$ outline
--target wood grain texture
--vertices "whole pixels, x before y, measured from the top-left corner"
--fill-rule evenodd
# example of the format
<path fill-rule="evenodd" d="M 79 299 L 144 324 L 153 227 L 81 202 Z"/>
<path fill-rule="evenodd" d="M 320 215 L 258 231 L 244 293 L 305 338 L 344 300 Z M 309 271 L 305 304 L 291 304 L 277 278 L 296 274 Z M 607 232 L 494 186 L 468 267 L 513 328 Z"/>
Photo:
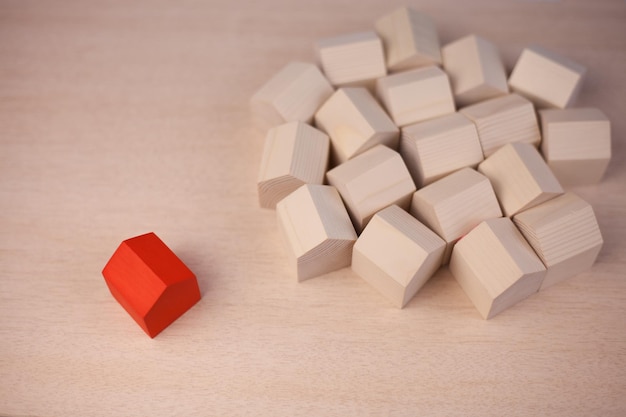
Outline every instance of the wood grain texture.
<path fill-rule="evenodd" d="M 471 5 L 451 0 L 407 2 L 435 20 L 443 44 L 473 32 L 495 41 L 509 71 L 525 45 L 541 44 L 589 67 L 576 105 L 601 108 L 613 123 L 613 157 L 602 183 L 574 189 L 593 206 L 605 243 L 593 268 L 543 291 L 485 322 L 446 269 L 428 281 L 403 310 L 394 309 L 348 268 L 298 284 L 291 275 L 273 211 L 259 209 L 255 186 L 266 132 L 254 129 L 248 104 L 251 95 L 290 60 L 314 62 L 313 43 L 319 38 L 372 28 L 373 22 L 400 4 L 371 0 L 271 1 L 50 1 L 10 0 L 0 3 L 0 341 L 0 415 L 45 417 L 213 415 L 300 416 L 408 416 L 412 415 L 481 416 L 623 416 L 626 412 L 626 296 L 625 135 L 626 5 L 622 2 L 476 0 Z M 144 334 L 109 294 L 100 271 L 122 239 L 154 230 L 197 276 L 203 299 L 152 341 Z"/>

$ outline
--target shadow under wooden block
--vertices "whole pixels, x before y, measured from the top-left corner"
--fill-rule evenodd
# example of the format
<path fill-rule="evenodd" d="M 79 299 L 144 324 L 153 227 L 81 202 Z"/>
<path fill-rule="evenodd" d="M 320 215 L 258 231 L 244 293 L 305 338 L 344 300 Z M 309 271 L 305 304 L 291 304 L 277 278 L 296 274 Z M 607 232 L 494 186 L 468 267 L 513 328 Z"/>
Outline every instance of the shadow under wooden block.
<path fill-rule="evenodd" d="M 495 45 L 485 39 L 475 35 L 469 35 L 446 45 L 442 48 L 443 66 L 449 77 L 457 106 L 465 106 L 509 93 L 505 69 Z"/>
<path fill-rule="evenodd" d="M 594 108 L 574 108 L 570 109 L 544 109 L 539 112 L 542 127 L 543 139 L 541 145 L 542 153 L 547 163 L 561 184 L 565 186 L 587 185 L 599 182 L 605 173 L 611 157 L 611 132 L 610 121 L 604 113 Z"/>
<path fill-rule="evenodd" d="M 594 263 L 603 244 L 602 236 L 592 206 L 573 193 L 567 193 L 518 214 L 514 218 L 515 223 L 547 268 L 547 272 L 540 289 L 543 289 L 589 269 Z"/>
<path fill-rule="evenodd" d="M 327 38 L 317 41 L 315 46 L 317 57 L 326 76 L 333 86 L 339 87 L 352 86 L 360 86 L 364 87 L 371 86 L 374 80 L 386 74 L 386 69 L 382 42 L 376 33 L 372 31 L 368 31 Z"/>
<path fill-rule="evenodd" d="M 509 94 L 504 96 L 493 98 L 458 110 L 475 123 L 485 158 L 489 156 L 502 146 L 508 143 L 521 142 L 528 143 L 538 146 L 541 140 L 540 132 L 534 107 L 530 101 L 516 94 Z"/>
<path fill-rule="evenodd" d="M 439 40 L 435 25 L 431 19 L 426 15 L 407 7 L 401 7 L 375 21 L 375 29 L 383 42 L 386 55 L 386 65 L 389 71 L 401 71 L 424 66 L 439 65 L 442 61 Z"/>
<path fill-rule="evenodd" d="M 330 97 L 334 90 L 328 81 L 315 64 L 301 62 L 291 62 L 284 67 L 261 87 L 253 96 L 250 101 L 253 113 L 259 125 L 270 128 L 291 121 L 311 122 L 315 113 L 322 104 Z"/>
<path fill-rule="evenodd" d="M 546 273 L 545 267 L 527 242 L 509 218 L 498 218 L 484 221 L 455 244 L 450 261 L 450 271 L 484 319 L 489 319 L 538 291 Z"/>
<path fill-rule="evenodd" d="M 411 174 L 418 189 L 464 167 L 476 167 L 483 159 L 482 149 L 474 123 L 458 112 L 448 115 L 403 127 L 401 131 L 400 152 Z"/>
<path fill-rule="evenodd" d="M 277 204 L 276 209 L 279 226 L 287 249 L 289 261 L 299 281 L 309 279 L 350 265 L 353 246 L 357 236 L 346 210 L 336 189 L 332 186 L 308 184 L 301 187 L 286 197 Z"/>
<path fill-rule="evenodd" d="M 378 79 L 376 83 L 376 94 L 397 126 L 404 126 L 455 112 L 455 105 L 448 77 L 442 69 L 436 66 L 429 66 L 389 75 Z"/>
<path fill-rule="evenodd" d="M 327 135 L 305 123 L 297 121 L 281 125 L 270 130 L 267 135 L 263 153 L 257 185 L 260 206 L 266 208 L 274 208 L 279 201 L 304 184 L 322 184 L 323 182 L 328 163 L 330 143 Z"/>
<path fill-rule="evenodd" d="M 531 46 L 523 50 L 509 78 L 509 85 L 512 90 L 521 94 L 533 101 L 539 107 L 552 107 L 563 108 L 571 106 L 575 101 L 579 92 L 586 69 L 581 65 L 567 58 L 539 46 Z"/>
<path fill-rule="evenodd" d="M 358 239 L 353 249 L 352 264 L 352 269 L 397 307 L 402 308 L 417 292 L 436 271 L 441 265 L 445 242 L 433 232 L 397 205 L 393 205 L 378 212 L 370 221 Z"/>
<path fill-rule="evenodd" d="M 198 283 L 194 274 L 153 232 L 123 241 L 106 265 L 102 272 L 108 287 L 114 297 L 146 333 L 152 338 L 156 336 L 199 301 L 201 297 Z"/>
<path fill-rule="evenodd" d="M 501 217 L 502 213 L 489 179 L 471 168 L 464 168 L 416 191 L 413 196 L 410 211 L 412 215 L 436 232 L 447 244 L 444 255 L 443 264 L 448 263 L 452 249 L 456 241 L 486 219 Z"/>
<path fill-rule="evenodd" d="M 379 145 L 340 165 L 327 172 L 327 179 L 329 183 L 337 188 L 347 208 L 357 233 L 361 232 L 375 213 L 391 205 L 395 204 L 408 211 L 412 195 L 416 188 L 410 175 L 399 153 L 383 145 Z"/>
<path fill-rule="evenodd" d="M 492 184 L 505 216 L 510 217 L 522 211 L 562 194 L 564 192 L 560 184 L 535 147 L 526 143 L 510 143 L 497 151 L 482 162 L 478 167 L 478 171 L 488 177 Z"/>
<path fill-rule="evenodd" d="M 358 87 L 356 88 L 342 88 L 338 90 L 324 103 L 315 116 L 315 123 L 317 127 L 328 134 L 331 140 L 331 166 L 337 165 L 377 145 L 382 144 L 394 149 L 398 146 L 399 130 L 367 89 Z"/>

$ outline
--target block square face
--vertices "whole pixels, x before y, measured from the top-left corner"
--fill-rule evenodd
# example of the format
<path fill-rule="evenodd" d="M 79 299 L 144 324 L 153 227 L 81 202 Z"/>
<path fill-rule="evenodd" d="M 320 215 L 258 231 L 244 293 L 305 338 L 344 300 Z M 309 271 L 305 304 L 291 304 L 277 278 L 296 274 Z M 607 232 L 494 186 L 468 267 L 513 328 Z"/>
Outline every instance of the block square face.
<path fill-rule="evenodd" d="M 405 209 L 409 207 L 411 196 L 416 188 L 406 167 L 400 155 L 396 152 L 382 145 L 375 147 L 327 172 L 327 179 L 330 184 L 336 187 L 344 201 L 356 230 L 359 234 L 375 213 L 386 207 L 395 204 Z"/>
<path fill-rule="evenodd" d="M 284 67 L 256 92 L 250 101 L 254 116 L 265 126 L 272 127 L 291 121 L 311 122 L 315 113 L 334 91 L 328 80 L 324 76 L 315 64 L 301 62 L 291 62 Z"/>
<path fill-rule="evenodd" d="M 260 206 L 266 208 L 275 208 L 276 203 L 305 183 L 322 184 L 328 163 L 330 143 L 328 136 L 324 133 L 302 122 L 292 122 L 270 129 L 267 135 L 257 184 Z"/>
<path fill-rule="evenodd" d="M 483 151 L 484 156 L 488 157 L 501 147 L 508 143 L 520 142 L 532 144 L 537 147 L 541 141 L 541 137 L 533 104 L 524 98 L 516 94 L 511 94 L 491 99 L 458 110 L 475 123 Z"/>
<path fill-rule="evenodd" d="M 102 273 L 113 296 L 150 337 L 154 337 L 200 300 L 200 292 L 195 275 L 184 264 L 153 232 L 123 241 L 104 268 Z"/>
<path fill-rule="evenodd" d="M 545 274 L 545 267 L 509 218 L 488 219 L 471 231 L 455 245 L 450 262 L 450 271 L 484 319 L 489 319 L 538 291 Z"/>
<path fill-rule="evenodd" d="M 470 35 L 446 45 L 442 49 L 443 65 L 450 78 L 455 101 L 458 106 L 465 106 L 488 99 L 507 94 L 508 88 L 505 69 L 495 45 L 488 41 L 475 35 Z"/>
<path fill-rule="evenodd" d="M 316 43 L 316 52 L 325 75 L 334 86 L 371 86 L 374 79 L 386 75 L 386 70 L 382 42 L 375 32 L 369 31 L 322 39 Z"/>
<path fill-rule="evenodd" d="M 390 75 L 376 80 L 376 94 L 396 124 L 402 126 L 434 118 L 455 112 L 455 105 L 448 77 L 439 67 L 431 66 Z"/>
<path fill-rule="evenodd" d="M 540 107 L 551 107 L 564 108 L 572 105 L 578 94 L 585 71 L 584 67 L 568 59 L 553 52 L 537 46 L 524 49 L 509 78 L 509 85 L 512 90 L 524 95 Z"/>
<path fill-rule="evenodd" d="M 331 161 L 333 165 L 339 164 L 377 145 L 382 144 L 392 148 L 397 148 L 399 131 L 393 122 L 366 88 L 341 88 L 330 97 L 328 101 L 324 103 L 315 116 L 315 122 L 319 129 L 327 133 L 331 140 Z"/>
<path fill-rule="evenodd" d="M 402 7 L 382 17 L 375 22 L 376 30 L 383 42 L 386 53 L 386 63 L 389 71 L 401 71 L 426 66 L 442 64 L 439 40 L 435 25 L 429 17 L 410 8 Z"/>
<path fill-rule="evenodd" d="M 475 227 L 484 220 L 494 218 L 501 217 L 502 213 L 489 179 L 483 175 L 470 168 L 464 168 L 437 181 L 415 192 L 413 196 L 410 211 L 415 217 L 436 232 L 447 244 L 443 262 L 448 263 L 452 248 L 457 240 Z"/>
<path fill-rule="evenodd" d="M 596 108 L 578 108 L 576 109 L 545 109 L 540 111 L 540 117 L 542 125 L 543 138 L 541 148 L 545 160 L 561 184 L 566 185 L 586 185 L 599 182 L 604 174 L 611 158 L 611 135 L 610 122 L 606 115 Z"/>
<path fill-rule="evenodd" d="M 278 203 L 276 208 L 279 226 L 284 239 L 290 263 L 299 281 L 301 281 L 345 267 L 350 265 L 353 244 L 356 240 L 356 234 L 346 210 L 336 189 L 330 186 L 308 184 L 301 187 L 286 197 Z"/>
<path fill-rule="evenodd" d="M 397 307 L 402 308 L 437 270 L 441 264 L 445 243 L 441 238 L 402 209 L 394 205 L 379 212 L 374 216 L 358 239 L 353 249 L 352 269 Z"/>
<path fill-rule="evenodd" d="M 525 143 L 512 143 L 503 147 L 482 162 L 477 170 L 488 177 L 492 184 L 504 213 L 508 217 L 562 194 L 563 190 L 557 179 L 546 164 L 535 147 Z"/>
<path fill-rule="evenodd" d="M 514 217 L 514 222 L 547 268 L 547 272 L 541 287 L 543 289 L 589 269 L 595 261 L 603 243 L 603 239 L 592 208 L 587 202 L 572 193 L 567 193 L 520 213 Z"/>
<path fill-rule="evenodd" d="M 476 167 L 483 159 L 482 149 L 474 123 L 458 112 L 442 117 L 402 127 L 400 146 L 400 152 L 407 166 L 418 189 L 464 167 Z"/>

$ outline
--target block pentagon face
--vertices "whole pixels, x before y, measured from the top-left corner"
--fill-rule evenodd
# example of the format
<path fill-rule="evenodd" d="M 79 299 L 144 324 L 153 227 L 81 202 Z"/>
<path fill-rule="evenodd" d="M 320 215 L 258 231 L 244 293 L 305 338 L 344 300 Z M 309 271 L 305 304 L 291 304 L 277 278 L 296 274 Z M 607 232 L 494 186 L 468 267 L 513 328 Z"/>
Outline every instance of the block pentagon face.
<path fill-rule="evenodd" d="M 478 167 L 478 171 L 488 177 L 492 184 L 503 211 L 506 216 L 510 217 L 521 211 L 530 208 L 564 193 L 560 184 L 535 147 L 526 143 L 510 143 L 497 151 L 482 162 Z"/>
<path fill-rule="evenodd" d="M 336 189 L 331 186 L 308 184 L 302 186 L 279 202 L 276 208 L 279 226 L 285 243 L 290 263 L 299 282 L 309 279 L 350 265 L 353 244 L 356 240 L 356 234 L 346 210 Z"/>
<path fill-rule="evenodd" d="M 484 319 L 489 319 L 538 291 L 546 272 L 543 264 L 509 218 L 499 218 L 484 221 L 465 236 L 455 245 L 450 262 L 450 271 Z"/>
<path fill-rule="evenodd" d="M 539 46 L 532 46 L 523 50 L 509 78 L 509 85 L 511 89 L 527 97 L 540 107 L 552 107 L 563 108 L 571 106 L 576 100 L 586 69 L 582 66 L 571 60 Z"/>
<path fill-rule="evenodd" d="M 276 203 L 304 184 L 322 184 L 328 163 L 330 144 L 328 136 L 324 133 L 302 122 L 295 121 L 269 129 L 265 143 L 257 185 L 260 206 L 266 208 L 275 208 Z"/>
<path fill-rule="evenodd" d="M 376 94 L 397 126 L 404 126 L 455 112 L 455 105 L 447 74 L 436 65 L 393 74 L 380 78 L 376 81 Z"/>
<path fill-rule="evenodd" d="M 374 214 L 384 208 L 394 204 L 408 210 L 412 194 L 416 189 L 410 174 L 399 153 L 383 145 L 379 145 L 334 168 L 327 172 L 327 179 L 329 183 L 337 188 L 347 208 L 357 233 L 361 232 Z"/>
<path fill-rule="evenodd" d="M 311 122 L 315 113 L 334 91 L 329 82 L 316 65 L 302 62 L 291 62 L 284 67 L 256 92 L 251 99 L 251 105 L 253 113 L 265 126 L 272 127 L 286 122 L 295 121 Z"/>
<path fill-rule="evenodd" d="M 148 335 L 153 338 L 195 304 L 201 297 L 196 277 L 176 255 L 152 232 L 123 241 L 102 271 L 106 284 L 114 297 Z"/>
<path fill-rule="evenodd" d="M 486 219 L 501 217 L 502 213 L 489 179 L 483 175 L 470 168 L 464 168 L 416 191 L 413 195 L 410 209 L 410 213 L 435 232 L 446 241 L 447 246 L 443 262 L 447 263 L 456 241 Z"/>
<path fill-rule="evenodd" d="M 587 185 L 599 182 L 603 176 L 610 161 L 611 155 L 611 134 L 610 121 L 603 112 L 594 108 L 574 108 L 570 109 L 545 109 L 540 111 L 543 136 L 541 147 L 542 153 L 547 163 L 561 184 L 566 186 Z"/>
<path fill-rule="evenodd" d="M 402 7 L 378 19 L 375 23 L 376 31 L 382 40 L 386 54 L 386 64 L 389 71 L 401 71 L 424 66 L 441 64 L 442 60 L 438 35 L 434 23 L 428 16 L 406 7 Z"/>
<path fill-rule="evenodd" d="M 386 74 L 386 69 L 382 42 L 376 33 L 372 31 L 368 31 L 321 39 L 316 44 L 316 52 L 323 71 L 333 86 L 341 87 L 346 86 L 371 86 L 374 80 Z"/>
<path fill-rule="evenodd" d="M 591 267 L 595 261 L 603 243 L 601 232 L 591 205 L 576 195 L 568 192 L 551 200 L 522 212 L 514 217 L 514 222 L 547 268 L 547 272 L 541 287 L 543 289 L 585 271 Z"/>
<path fill-rule="evenodd" d="M 533 104 L 526 99 L 516 94 L 511 94 L 498 97 L 465 107 L 458 111 L 474 122 L 476 126 L 483 151 L 484 156 L 488 157 L 501 147 L 508 143 L 520 142 L 532 144 L 537 147 L 541 141 L 541 137 Z"/>
<path fill-rule="evenodd" d="M 482 149 L 474 123 L 458 112 L 442 117 L 406 126 L 401 130 L 400 152 L 418 188 L 425 186 L 455 171 L 465 167 L 476 167 L 483 159 Z"/>
<path fill-rule="evenodd" d="M 424 225 L 398 206 L 392 205 L 380 211 L 374 216 L 358 239 L 353 250 L 352 269 L 397 307 L 402 308 L 435 272 L 441 264 L 443 254 L 445 247 L 445 242 Z"/>
<path fill-rule="evenodd" d="M 331 137 L 331 161 L 334 165 L 342 163 L 367 150 L 377 145 L 382 144 L 394 149 L 398 146 L 399 130 L 367 89 L 363 88 L 340 88 L 322 106 L 316 114 L 315 119 L 316 126 Z"/>

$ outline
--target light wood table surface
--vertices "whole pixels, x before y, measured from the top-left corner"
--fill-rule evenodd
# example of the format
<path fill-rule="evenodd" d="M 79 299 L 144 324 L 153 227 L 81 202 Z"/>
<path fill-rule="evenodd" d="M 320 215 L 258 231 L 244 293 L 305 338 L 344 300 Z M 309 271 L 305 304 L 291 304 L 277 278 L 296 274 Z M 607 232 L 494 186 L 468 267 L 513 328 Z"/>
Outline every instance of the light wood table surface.
<path fill-rule="evenodd" d="M 0 416 L 328 416 L 516 416 L 626 416 L 626 148 L 626 3 L 622 1 L 413 1 L 413 5 L 434 18 L 444 43 L 474 32 L 498 43 L 509 70 L 524 46 L 539 43 L 589 67 L 578 105 L 600 107 L 612 120 L 614 156 L 602 184 L 574 190 L 593 205 L 606 242 L 593 269 L 530 298 L 489 321 L 484 321 L 447 270 L 439 272 L 402 311 L 394 308 L 348 268 L 298 285 L 288 270 L 273 211 L 257 208 L 256 181 L 265 133 L 253 126 L 247 103 L 252 93 L 289 60 L 314 60 L 312 44 L 317 38 L 370 29 L 375 19 L 401 3 L 382 1 L 105 1 L 0 1 Z M 110 295 L 100 272 L 121 240 L 150 231 L 156 232 L 197 275 L 203 299 L 154 340 L 147 337 Z"/>

